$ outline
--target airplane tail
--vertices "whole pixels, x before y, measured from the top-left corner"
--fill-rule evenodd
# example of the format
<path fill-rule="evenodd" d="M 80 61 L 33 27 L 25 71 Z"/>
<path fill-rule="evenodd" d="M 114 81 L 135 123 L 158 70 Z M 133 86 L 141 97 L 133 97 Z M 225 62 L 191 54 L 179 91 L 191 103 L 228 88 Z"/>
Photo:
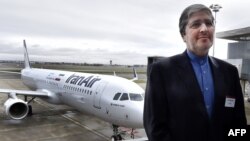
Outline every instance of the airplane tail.
<path fill-rule="evenodd" d="M 31 68 L 30 65 L 28 53 L 25 40 L 23 40 L 24 50 L 24 64 L 25 68 Z"/>
<path fill-rule="evenodd" d="M 138 76 L 136 71 L 134 67 L 133 70 L 133 79 L 130 80 L 133 81 L 138 80 Z"/>

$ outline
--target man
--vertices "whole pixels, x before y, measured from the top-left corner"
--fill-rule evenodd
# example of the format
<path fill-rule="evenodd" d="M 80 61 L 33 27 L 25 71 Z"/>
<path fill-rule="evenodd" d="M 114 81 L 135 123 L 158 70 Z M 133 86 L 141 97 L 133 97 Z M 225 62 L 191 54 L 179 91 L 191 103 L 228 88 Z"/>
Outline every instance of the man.
<path fill-rule="evenodd" d="M 225 133 L 231 128 L 242 128 L 246 126 L 246 118 L 244 108 L 244 102 L 238 74 L 236 67 L 213 57 L 207 55 L 213 43 L 215 27 L 214 26 L 214 19 L 212 13 L 208 7 L 200 4 L 196 4 L 188 7 L 184 10 L 180 18 L 179 23 L 180 33 L 187 47 L 186 51 L 181 54 L 167 58 L 152 64 L 150 71 L 146 90 L 144 110 L 144 125 L 149 141 L 223 141 Z"/>

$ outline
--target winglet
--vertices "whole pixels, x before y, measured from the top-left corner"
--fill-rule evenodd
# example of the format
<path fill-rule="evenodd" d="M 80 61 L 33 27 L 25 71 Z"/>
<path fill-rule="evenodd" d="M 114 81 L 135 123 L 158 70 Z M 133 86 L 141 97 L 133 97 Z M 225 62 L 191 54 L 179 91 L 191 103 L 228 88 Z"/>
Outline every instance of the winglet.
<path fill-rule="evenodd" d="M 25 40 L 23 40 L 24 50 L 24 62 L 25 68 L 30 68 L 29 56 L 28 55 L 26 44 Z"/>
<path fill-rule="evenodd" d="M 134 75 L 133 79 L 130 80 L 133 81 L 138 80 L 138 76 L 136 71 L 134 67 L 133 70 L 133 77 Z"/>

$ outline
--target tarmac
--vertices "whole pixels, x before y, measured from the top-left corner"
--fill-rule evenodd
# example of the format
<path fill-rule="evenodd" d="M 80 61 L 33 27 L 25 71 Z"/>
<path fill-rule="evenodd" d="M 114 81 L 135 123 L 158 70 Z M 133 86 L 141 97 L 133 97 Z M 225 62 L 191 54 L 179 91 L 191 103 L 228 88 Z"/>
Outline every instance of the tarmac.
<path fill-rule="evenodd" d="M 0 106 L 0 141 L 106 141 L 110 140 L 113 133 L 113 131 L 110 123 L 108 123 L 90 115 L 87 115 L 67 106 L 49 104 L 41 100 L 36 99 L 31 103 L 33 111 L 33 115 L 26 118 L 22 120 L 13 120 L 8 117 L 4 114 L 4 109 L 3 104 L 7 99 L 7 95 L 3 94 L 0 94 L 0 102 L 2 106 Z M 0 88 L 26 90 L 28 89 L 22 82 L 19 75 L 7 74 L 0 73 Z M 250 103 L 246 101 L 245 97 L 245 108 L 247 116 L 248 124 L 250 126 Z M 135 134 L 135 138 L 142 138 L 146 136 L 144 129 L 136 129 Z M 131 129 L 121 127 L 120 130 L 124 132 L 123 137 L 126 139 L 130 139 L 130 135 Z"/>

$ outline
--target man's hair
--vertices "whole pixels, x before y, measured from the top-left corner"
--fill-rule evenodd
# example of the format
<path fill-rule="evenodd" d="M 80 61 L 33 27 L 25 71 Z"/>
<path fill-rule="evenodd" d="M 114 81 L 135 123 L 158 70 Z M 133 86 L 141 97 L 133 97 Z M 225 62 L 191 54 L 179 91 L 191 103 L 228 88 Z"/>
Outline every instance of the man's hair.
<path fill-rule="evenodd" d="M 207 7 L 201 4 L 195 4 L 188 6 L 182 13 L 179 20 L 179 29 L 181 36 L 184 36 L 185 34 L 185 30 L 186 26 L 188 23 L 189 18 L 193 15 L 192 14 L 199 12 L 205 12 L 209 15 L 211 16 L 213 22 L 214 22 L 214 18 L 210 9 Z"/>

